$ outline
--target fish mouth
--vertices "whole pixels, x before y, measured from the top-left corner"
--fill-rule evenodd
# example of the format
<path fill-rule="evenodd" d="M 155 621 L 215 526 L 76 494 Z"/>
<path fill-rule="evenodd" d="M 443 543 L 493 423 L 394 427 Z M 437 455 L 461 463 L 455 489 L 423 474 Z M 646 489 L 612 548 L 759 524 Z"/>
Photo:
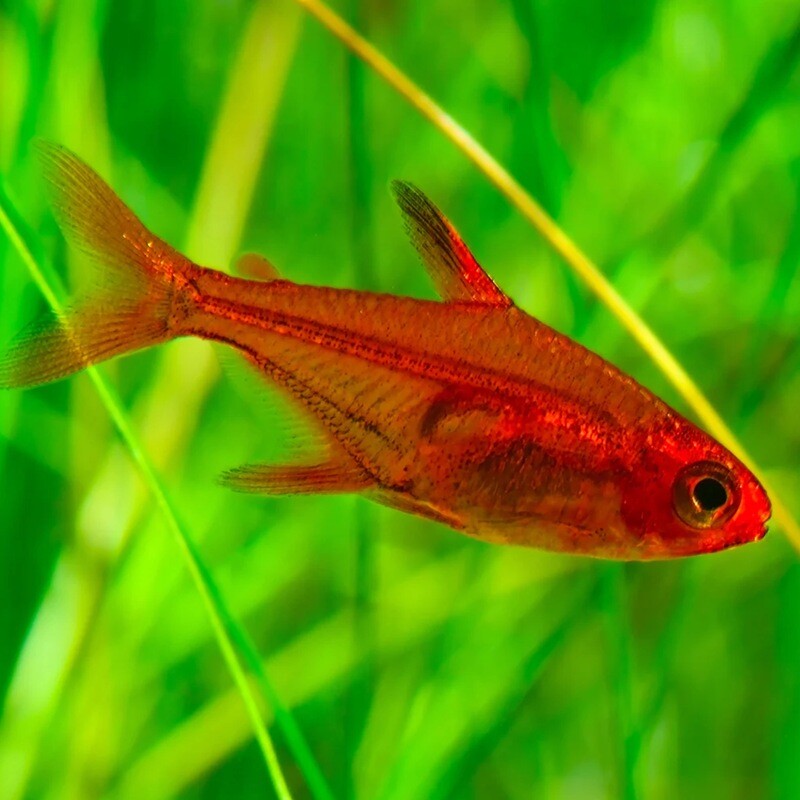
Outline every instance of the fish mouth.
<path fill-rule="evenodd" d="M 722 545 L 721 549 L 738 546 L 755 542 L 762 540 L 766 535 L 768 531 L 768 526 L 764 523 L 750 535 L 742 535 L 729 540 Z"/>
<path fill-rule="evenodd" d="M 762 524 L 761 527 L 748 534 L 740 535 L 707 543 L 701 549 L 695 550 L 693 554 L 706 554 L 713 553 L 748 544 L 759 541 L 764 538 L 768 530 L 767 524 Z"/>

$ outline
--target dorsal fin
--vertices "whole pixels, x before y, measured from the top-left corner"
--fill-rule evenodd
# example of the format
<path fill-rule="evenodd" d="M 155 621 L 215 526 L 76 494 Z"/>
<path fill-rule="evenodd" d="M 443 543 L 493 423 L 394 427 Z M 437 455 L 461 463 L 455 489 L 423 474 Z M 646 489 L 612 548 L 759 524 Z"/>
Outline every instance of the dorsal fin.
<path fill-rule="evenodd" d="M 440 295 L 447 301 L 466 301 L 506 307 L 513 305 L 509 297 L 502 292 L 492 279 L 478 263 L 451 223 L 423 192 L 411 184 L 403 181 L 392 181 L 392 190 L 403 215 L 410 239 L 420 255 Z"/>

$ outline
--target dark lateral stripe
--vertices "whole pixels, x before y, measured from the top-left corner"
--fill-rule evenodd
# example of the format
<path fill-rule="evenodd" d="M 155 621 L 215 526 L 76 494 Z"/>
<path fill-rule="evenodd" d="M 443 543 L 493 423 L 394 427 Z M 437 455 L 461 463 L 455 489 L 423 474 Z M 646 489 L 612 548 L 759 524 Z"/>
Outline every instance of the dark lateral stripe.
<path fill-rule="evenodd" d="M 573 408 L 575 418 L 586 417 L 585 404 L 576 402 L 573 398 L 540 382 L 514 378 L 496 370 L 466 364 L 456 359 L 444 356 L 429 359 L 410 349 L 323 323 L 313 322 L 295 315 L 283 314 L 260 308 L 244 306 L 204 295 L 200 304 L 208 314 L 252 326 L 274 334 L 288 335 L 302 341 L 347 355 L 357 357 L 383 367 L 446 384 L 463 385 L 524 398 L 537 407 L 552 403 L 555 396 L 561 408 Z M 599 421 L 613 428 L 620 427 L 613 415 L 603 408 L 592 406 L 592 411 Z"/>

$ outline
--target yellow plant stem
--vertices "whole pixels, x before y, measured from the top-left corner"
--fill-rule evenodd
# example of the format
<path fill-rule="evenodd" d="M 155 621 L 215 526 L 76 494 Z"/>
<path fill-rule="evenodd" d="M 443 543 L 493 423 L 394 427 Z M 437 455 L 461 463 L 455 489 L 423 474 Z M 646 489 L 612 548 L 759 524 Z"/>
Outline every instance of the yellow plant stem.
<path fill-rule="evenodd" d="M 458 123 L 380 52 L 324 3 L 319 0 L 294 0 L 311 14 L 457 146 L 484 174 L 489 180 L 531 223 L 554 250 L 586 284 L 589 288 L 616 317 L 663 373 L 710 433 L 755 471 L 759 470 L 734 434 L 687 372 L 650 328 L 617 291 L 599 269 L 506 169 Z M 774 516 L 796 550 L 800 553 L 800 526 L 773 487 L 765 484 L 772 501 Z"/>

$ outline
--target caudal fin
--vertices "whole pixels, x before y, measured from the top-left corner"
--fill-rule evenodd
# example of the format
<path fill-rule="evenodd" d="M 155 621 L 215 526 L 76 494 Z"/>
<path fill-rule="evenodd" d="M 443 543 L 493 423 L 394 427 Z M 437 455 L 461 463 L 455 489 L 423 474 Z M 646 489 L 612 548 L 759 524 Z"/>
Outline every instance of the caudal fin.
<path fill-rule="evenodd" d="M 174 335 L 170 321 L 176 275 L 191 269 L 191 263 L 167 244 L 152 234 L 94 171 L 68 150 L 52 143 L 38 143 L 37 147 L 59 225 L 70 242 L 100 263 L 103 269 L 102 288 L 92 295 L 79 299 L 61 315 L 54 315 L 26 330 L 0 358 L 0 388 L 32 386 L 56 380 L 104 360 L 167 340 Z"/>

